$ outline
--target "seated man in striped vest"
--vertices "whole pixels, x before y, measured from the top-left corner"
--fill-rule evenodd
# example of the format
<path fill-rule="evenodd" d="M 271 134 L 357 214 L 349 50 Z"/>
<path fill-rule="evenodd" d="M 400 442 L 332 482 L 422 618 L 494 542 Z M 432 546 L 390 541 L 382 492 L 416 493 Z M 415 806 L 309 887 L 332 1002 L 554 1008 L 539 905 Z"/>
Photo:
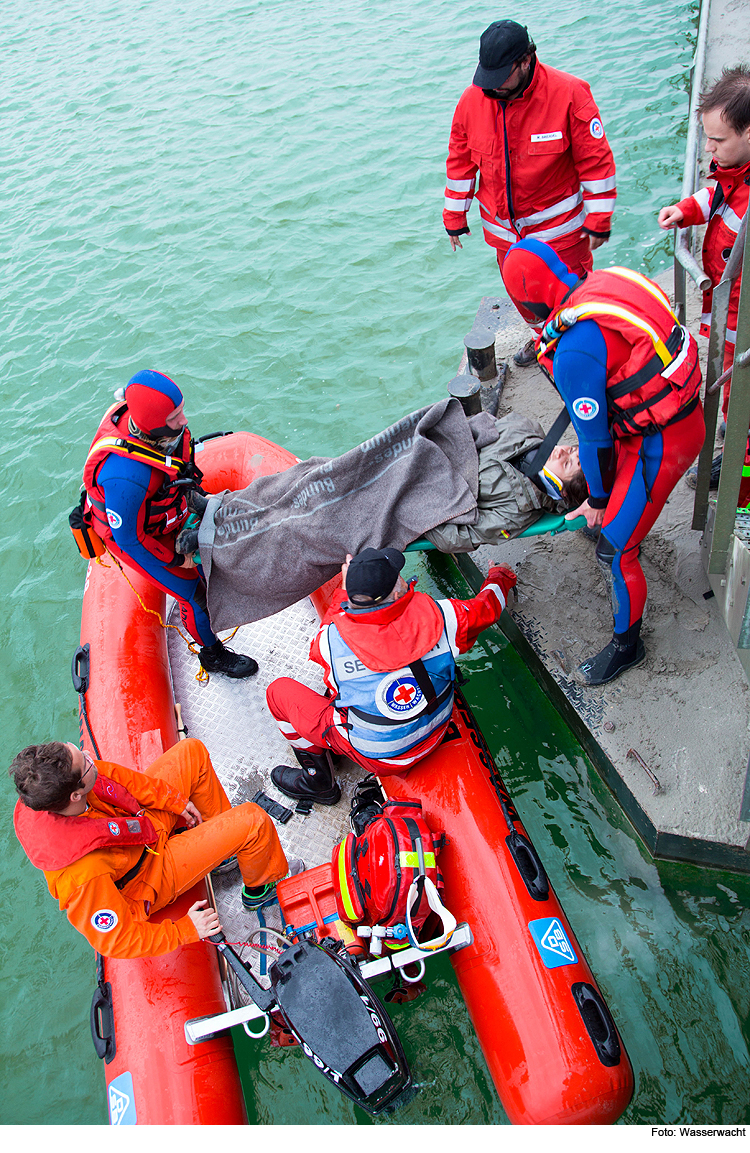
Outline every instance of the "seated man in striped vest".
<path fill-rule="evenodd" d="M 273 782 L 287 797 L 334 806 L 340 798 L 340 789 L 334 778 L 331 752 L 344 755 L 380 776 L 406 771 L 427 755 L 442 741 L 452 714 L 456 657 L 472 648 L 480 632 L 498 620 L 517 575 L 505 565 L 494 565 L 475 598 L 437 600 L 415 590 L 413 581 L 407 584 L 400 575 L 406 559 L 396 548 L 366 549 L 342 565 L 342 586 L 335 596 L 312 644 L 309 657 L 323 667 L 328 693 L 325 697 L 291 678 L 280 678 L 269 684 L 266 703 L 291 747 L 300 766 L 278 765 L 271 772 Z"/>

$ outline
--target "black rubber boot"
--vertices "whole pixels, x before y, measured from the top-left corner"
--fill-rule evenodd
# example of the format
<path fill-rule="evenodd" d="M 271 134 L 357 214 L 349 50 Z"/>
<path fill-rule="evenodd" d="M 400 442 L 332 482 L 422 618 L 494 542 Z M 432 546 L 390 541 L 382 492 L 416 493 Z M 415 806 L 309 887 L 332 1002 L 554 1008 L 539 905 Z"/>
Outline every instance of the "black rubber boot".
<path fill-rule="evenodd" d="M 712 461 L 709 486 L 710 491 L 717 490 L 719 485 L 723 453 L 719 453 Z M 694 465 L 689 469 L 685 475 L 685 480 L 689 488 L 695 489 L 697 485 L 698 466 Z"/>
<path fill-rule="evenodd" d="M 513 359 L 514 363 L 520 367 L 527 367 L 537 363 L 537 358 L 534 338 L 514 354 Z"/>
<path fill-rule="evenodd" d="M 585 661 L 578 667 L 585 683 L 593 686 L 608 683 L 629 669 L 643 662 L 645 658 L 645 647 L 639 635 L 641 624 L 640 619 L 623 634 L 614 633 L 612 641 L 593 657 Z"/>
<path fill-rule="evenodd" d="M 220 640 L 212 646 L 204 646 L 200 651 L 199 658 L 201 666 L 209 673 L 220 673 L 234 679 L 239 679 L 253 676 L 258 670 L 258 664 L 252 657 L 234 652 L 226 648 Z"/>
<path fill-rule="evenodd" d="M 271 779 L 276 787 L 286 796 L 295 800 L 310 800 L 323 805 L 335 805 L 341 799 L 341 789 L 335 781 L 330 753 L 316 754 L 296 749 L 292 750 L 301 768 L 297 768 L 287 765 L 276 765 L 271 772 Z"/>
<path fill-rule="evenodd" d="M 175 542 L 175 552 L 180 555 L 185 556 L 189 556 L 198 551 L 199 547 L 198 542 L 198 528 L 191 528 L 182 529 L 177 536 Z"/>
<path fill-rule="evenodd" d="M 186 501 L 189 511 L 201 518 L 204 514 L 210 497 L 197 489 L 189 489 L 186 495 Z"/>

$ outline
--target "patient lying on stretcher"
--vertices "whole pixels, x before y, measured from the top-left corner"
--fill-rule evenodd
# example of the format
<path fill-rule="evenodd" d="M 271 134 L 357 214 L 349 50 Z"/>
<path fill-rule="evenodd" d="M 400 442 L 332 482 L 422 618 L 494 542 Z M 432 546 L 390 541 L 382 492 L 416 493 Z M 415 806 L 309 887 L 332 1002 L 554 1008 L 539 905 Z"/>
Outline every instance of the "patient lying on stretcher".
<path fill-rule="evenodd" d="M 485 543 L 500 544 L 519 534 L 545 513 L 578 507 L 587 496 L 575 449 L 560 446 L 537 473 L 528 477 L 522 469 L 545 437 L 538 422 L 514 413 L 498 419 L 485 412 L 467 419 L 457 399 L 449 398 L 410 414 L 337 458 L 314 457 L 272 474 L 259 473 L 241 490 L 219 493 L 207 500 L 199 530 L 182 530 L 175 547 L 185 556 L 199 551 L 207 586 L 207 607 L 215 630 L 263 619 L 310 594 L 338 573 L 347 553 L 388 546 L 402 550 L 410 543 L 426 536 L 438 549 L 448 552 L 468 552 Z"/>
<path fill-rule="evenodd" d="M 577 447 L 559 445 L 554 448 L 542 469 L 529 478 L 519 465 L 532 460 L 545 434 L 537 421 L 514 412 L 503 417 L 494 419 L 500 437 L 495 442 L 479 450 L 479 485 L 476 522 L 472 524 L 444 523 L 425 533 L 426 538 L 440 551 L 452 553 L 471 551 L 484 544 L 496 544 L 518 535 L 535 522 L 545 512 L 559 512 L 578 507 L 589 495 L 579 460 Z"/>

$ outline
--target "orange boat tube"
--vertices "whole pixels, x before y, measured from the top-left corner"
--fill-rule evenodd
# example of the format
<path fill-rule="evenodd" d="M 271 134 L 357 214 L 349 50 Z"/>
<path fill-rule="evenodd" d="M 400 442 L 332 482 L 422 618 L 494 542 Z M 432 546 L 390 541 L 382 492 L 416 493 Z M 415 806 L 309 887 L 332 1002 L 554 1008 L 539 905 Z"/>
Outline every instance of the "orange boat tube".
<path fill-rule="evenodd" d="M 104 958 L 99 981 L 111 988 L 111 1010 L 92 1010 L 92 1029 L 100 1036 L 112 1030 L 104 1066 L 110 1124 L 242 1124 L 248 1121 L 230 1034 L 222 1034 L 197 1046 L 186 1043 L 184 1021 L 226 1011 L 215 948 L 207 942 L 187 944 L 163 956 L 127 960 Z M 178 739 L 165 632 L 158 620 L 165 617 L 165 595 L 132 570 L 127 570 L 132 589 L 110 557 L 104 556 L 101 563 L 89 563 L 84 590 L 78 672 L 86 674 L 87 686 L 81 698 L 81 732 L 83 747 L 96 756 L 143 770 Z M 204 486 L 211 492 L 244 487 L 253 477 L 282 471 L 298 458 L 261 437 L 239 433 L 205 442 L 196 458 L 204 473 Z M 207 896 L 204 882 L 153 918 L 182 916 L 194 901 Z"/>

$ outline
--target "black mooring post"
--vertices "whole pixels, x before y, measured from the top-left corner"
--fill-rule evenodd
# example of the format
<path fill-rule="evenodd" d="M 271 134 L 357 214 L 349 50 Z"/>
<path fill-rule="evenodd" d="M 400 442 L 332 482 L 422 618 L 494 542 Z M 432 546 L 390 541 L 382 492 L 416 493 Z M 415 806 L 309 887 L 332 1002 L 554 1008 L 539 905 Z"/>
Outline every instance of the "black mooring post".
<path fill-rule="evenodd" d="M 495 334 L 491 329 L 481 326 L 475 326 L 463 340 L 467 351 L 469 370 L 482 381 L 490 380 L 497 376 L 497 371 L 495 355 Z"/>
<path fill-rule="evenodd" d="M 459 374 L 453 378 L 447 387 L 449 395 L 459 400 L 467 416 L 476 415 L 482 411 L 482 405 L 479 378 L 468 374 Z"/>

